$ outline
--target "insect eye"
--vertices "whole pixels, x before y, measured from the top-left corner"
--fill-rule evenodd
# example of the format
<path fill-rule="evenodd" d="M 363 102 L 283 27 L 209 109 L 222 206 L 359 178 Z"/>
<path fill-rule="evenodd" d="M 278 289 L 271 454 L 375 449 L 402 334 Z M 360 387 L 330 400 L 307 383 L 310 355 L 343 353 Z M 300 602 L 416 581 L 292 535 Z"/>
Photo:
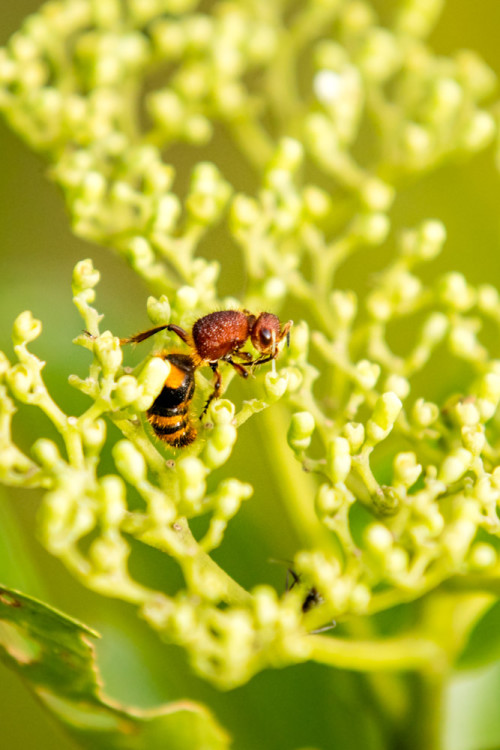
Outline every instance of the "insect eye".
<path fill-rule="evenodd" d="M 260 335 L 261 340 L 263 344 L 268 345 L 272 342 L 272 332 L 270 329 L 266 328 L 261 330 Z"/>

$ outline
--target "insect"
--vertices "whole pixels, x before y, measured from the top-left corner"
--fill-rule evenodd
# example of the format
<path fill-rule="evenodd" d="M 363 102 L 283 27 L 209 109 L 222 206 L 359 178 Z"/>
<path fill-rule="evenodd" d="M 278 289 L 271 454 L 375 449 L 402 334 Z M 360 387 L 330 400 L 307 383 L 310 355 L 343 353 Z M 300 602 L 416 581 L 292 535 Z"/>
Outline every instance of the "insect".
<path fill-rule="evenodd" d="M 323 603 L 324 599 L 316 587 L 312 586 L 306 592 L 305 596 L 302 601 L 301 609 L 304 614 Z M 301 581 L 300 577 L 292 568 L 288 567 L 287 569 L 286 592 L 291 591 L 295 586 L 300 585 Z M 336 627 L 336 623 L 333 619 L 331 622 L 323 626 L 310 631 L 311 634 L 318 634 L 332 629 Z M 289 576 L 293 577 L 290 584 Z"/>
<path fill-rule="evenodd" d="M 219 361 L 228 362 L 240 376 L 247 378 L 249 373 L 247 369 L 273 360 L 278 356 L 278 345 L 285 337 L 289 344 L 289 332 L 293 321 L 289 321 L 282 326 L 278 317 L 271 313 L 263 312 L 256 316 L 245 310 L 226 310 L 211 313 L 196 320 L 190 332 L 174 324 L 166 324 L 120 340 L 120 343 L 138 343 L 163 330 L 172 331 L 191 348 L 191 361 L 197 366 L 209 365 L 214 373 L 213 390 L 206 402 L 201 417 L 205 414 L 212 400 L 219 397 L 222 383 L 219 367 Z M 239 350 L 249 339 L 259 354 L 254 360 L 251 353 Z"/>
<path fill-rule="evenodd" d="M 158 356 L 168 361 L 171 367 L 162 389 L 152 405 L 147 412 L 147 418 L 154 432 L 158 438 L 173 447 L 184 447 L 192 443 L 197 435 L 197 431 L 192 421 L 189 410 L 195 387 L 194 374 L 196 366 L 190 354 L 161 352 Z"/>
<path fill-rule="evenodd" d="M 307 592 L 305 597 L 302 602 L 301 609 L 304 614 L 323 602 L 323 598 L 315 587 L 311 587 Z M 288 567 L 287 572 L 286 592 L 292 590 L 296 585 L 300 584 L 300 576 L 292 569 Z M 290 584 L 288 578 L 289 574 L 292 578 L 292 582 Z"/>

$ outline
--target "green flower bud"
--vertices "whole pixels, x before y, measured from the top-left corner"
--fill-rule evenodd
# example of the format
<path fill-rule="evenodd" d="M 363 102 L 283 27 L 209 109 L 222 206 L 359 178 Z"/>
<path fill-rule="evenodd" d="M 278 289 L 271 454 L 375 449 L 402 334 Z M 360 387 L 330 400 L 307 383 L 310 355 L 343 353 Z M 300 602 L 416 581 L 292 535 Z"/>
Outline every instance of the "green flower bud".
<path fill-rule="evenodd" d="M 395 457 L 393 462 L 394 478 L 395 484 L 402 484 L 404 487 L 409 488 L 417 481 L 422 471 L 422 465 L 417 463 L 417 459 L 415 454 L 411 452 L 404 453 L 398 453 Z"/>
<path fill-rule="evenodd" d="M 357 309 L 357 296 L 353 291 L 349 290 L 343 291 L 337 290 L 332 292 L 329 298 L 330 304 L 335 317 L 335 322 L 337 326 L 344 328 L 350 327 L 356 315 Z"/>
<path fill-rule="evenodd" d="M 400 547 L 393 547 L 387 556 L 386 561 L 386 571 L 393 576 L 398 577 L 408 572 L 409 562 L 408 552 L 404 549 Z"/>
<path fill-rule="evenodd" d="M 128 546 L 124 539 L 119 536 L 116 533 L 111 536 L 101 537 L 92 542 L 89 549 L 89 556 L 98 572 L 112 575 L 118 572 L 122 569 L 130 551 Z"/>
<path fill-rule="evenodd" d="M 495 372 L 489 372 L 485 374 L 480 382 L 478 390 L 478 398 L 476 402 L 476 406 L 480 412 L 482 420 L 486 421 L 492 418 L 496 411 L 500 398 L 500 375 Z"/>
<path fill-rule="evenodd" d="M 140 397 L 141 391 L 138 385 L 136 378 L 130 375 L 124 375 L 117 380 L 116 387 L 114 393 L 114 398 L 117 404 L 121 407 L 127 406 Z"/>
<path fill-rule="evenodd" d="M 332 207 L 332 201 L 328 193 L 314 185 L 307 185 L 302 192 L 302 199 L 305 211 L 313 219 L 320 219 L 328 215 Z"/>
<path fill-rule="evenodd" d="M 100 452 L 106 439 L 106 424 L 103 419 L 99 419 L 91 422 L 84 422 L 81 427 L 81 433 L 83 444 L 87 451 L 86 453 L 95 454 Z"/>
<path fill-rule="evenodd" d="M 217 451 L 224 451 L 228 448 L 231 448 L 234 444 L 237 438 L 237 430 L 233 425 L 229 423 L 216 425 L 210 436 L 210 442 Z"/>
<path fill-rule="evenodd" d="M 137 383 L 142 393 L 135 402 L 136 408 L 140 411 L 145 411 L 150 408 L 161 391 L 170 372 L 170 365 L 169 361 L 160 357 L 152 357 L 146 364 L 137 379 Z"/>
<path fill-rule="evenodd" d="M 106 191 L 108 188 L 108 183 L 104 175 L 99 172 L 93 170 L 85 174 L 80 187 L 81 199 L 83 203 L 96 203 L 104 200 Z"/>
<path fill-rule="evenodd" d="M 380 365 L 377 364 L 364 359 L 358 362 L 355 367 L 355 377 L 358 384 L 365 390 L 371 390 L 375 386 L 380 375 L 381 370 Z"/>
<path fill-rule="evenodd" d="M 0 351 L 0 378 L 4 376 L 7 373 L 11 366 L 10 362 L 4 353 L 4 352 Z"/>
<path fill-rule="evenodd" d="M 120 345 L 119 339 L 114 337 L 109 331 L 105 331 L 102 335 L 95 339 L 93 343 L 93 347 L 94 353 L 100 363 L 105 376 L 110 376 L 114 375 L 121 365 L 123 357 L 122 351 Z"/>
<path fill-rule="evenodd" d="M 390 227 L 390 221 L 386 214 L 379 212 L 373 212 L 358 216 L 353 223 L 352 228 L 353 233 L 358 237 L 360 241 L 367 243 L 369 245 L 379 245 L 383 243 L 387 237 Z"/>
<path fill-rule="evenodd" d="M 269 586 L 261 585 L 252 589 L 252 594 L 254 602 L 254 611 L 257 624 L 259 628 L 266 628 L 275 624 L 279 614 L 279 607 L 275 590 Z"/>
<path fill-rule="evenodd" d="M 379 523 L 373 523 L 368 526 L 364 534 L 364 539 L 368 548 L 372 551 L 385 556 L 393 547 L 394 541 L 391 532 L 383 525 Z"/>
<path fill-rule="evenodd" d="M 155 263 L 155 255 L 151 245 L 146 238 L 137 236 L 130 239 L 125 248 L 126 257 L 134 268 L 138 270 L 143 271 L 147 269 Z"/>
<path fill-rule="evenodd" d="M 361 197 L 367 208 L 375 212 L 385 212 L 390 208 L 393 202 L 395 194 L 395 188 L 376 177 L 369 177 L 364 182 L 361 191 Z"/>
<path fill-rule="evenodd" d="M 450 484 L 461 478 L 469 469 L 471 465 L 473 457 L 470 451 L 464 448 L 459 448 L 452 451 L 443 461 L 438 473 L 438 479 L 446 484 Z"/>
<path fill-rule="evenodd" d="M 262 287 L 262 295 L 268 300 L 273 303 L 277 303 L 285 297 L 287 292 L 287 288 L 285 283 L 280 277 L 271 277 L 265 281 Z"/>
<path fill-rule="evenodd" d="M 384 385 L 384 390 L 393 392 L 402 400 L 408 396 L 410 391 L 410 384 L 408 380 L 404 377 L 393 373 L 386 378 Z"/>
<path fill-rule="evenodd" d="M 469 565 L 474 570 L 484 570 L 493 567 L 497 561 L 497 553 L 493 546 L 486 543 L 480 542 L 474 544 L 471 548 L 469 556 Z"/>
<path fill-rule="evenodd" d="M 127 482 L 133 485 L 137 485 L 146 478 L 146 465 L 144 457 L 134 445 L 129 440 L 121 440 L 113 446 L 112 453 L 117 469 Z"/>
<path fill-rule="evenodd" d="M 372 417 L 366 424 L 367 435 L 372 443 L 381 442 L 390 433 L 399 414 L 402 408 L 402 404 L 399 398 L 393 392 L 386 392 L 377 399 Z"/>
<path fill-rule="evenodd" d="M 304 153 L 302 143 L 299 141 L 289 137 L 285 137 L 279 142 L 277 150 L 272 160 L 272 168 L 277 168 L 292 172 L 296 171 L 302 164 Z"/>
<path fill-rule="evenodd" d="M 6 375 L 6 381 L 11 391 L 16 398 L 22 402 L 28 401 L 33 402 L 35 394 L 34 389 L 36 388 L 37 382 L 35 375 L 30 368 L 23 364 L 17 364 L 10 368 Z"/>
<path fill-rule="evenodd" d="M 227 479 L 222 482 L 217 491 L 216 505 L 217 511 L 223 518 L 228 519 L 232 518 L 238 510 L 242 501 L 249 498 L 253 493 L 253 487 L 249 484 L 247 484 L 235 479 Z"/>
<path fill-rule="evenodd" d="M 376 290 L 367 296 L 366 307 L 369 314 L 376 320 L 382 322 L 388 321 L 392 313 L 392 304 L 390 298 L 389 300 L 386 293 L 380 290 Z"/>
<path fill-rule="evenodd" d="M 432 313 L 427 319 L 422 328 L 422 340 L 425 344 L 432 345 L 438 344 L 445 336 L 449 328 L 449 322 L 446 316 L 442 313 Z"/>
<path fill-rule="evenodd" d="M 87 259 L 77 263 L 73 271 L 72 285 L 73 295 L 76 296 L 84 290 L 91 289 L 96 286 L 99 281 L 100 277 L 99 271 L 95 270 L 91 259 Z"/>
<path fill-rule="evenodd" d="M 412 409 L 412 418 L 420 427 L 428 427 L 438 419 L 439 415 L 439 407 L 435 404 L 431 402 L 426 402 L 423 398 L 419 398 L 415 403 Z"/>
<path fill-rule="evenodd" d="M 417 258 L 421 260 L 430 260 L 437 256 L 441 251 L 446 238 L 446 228 L 442 222 L 435 220 L 429 220 L 422 223 L 417 230 L 408 230 L 403 233 L 401 239 L 401 246 L 402 254 L 408 256 Z"/>
<path fill-rule="evenodd" d="M 233 425 L 229 424 L 216 426 L 205 447 L 203 455 L 204 461 L 207 467 L 211 469 L 217 468 L 225 463 L 231 455 L 232 449 L 237 438 L 237 430 Z"/>
<path fill-rule="evenodd" d="M 327 470 L 332 480 L 335 484 L 344 482 L 349 474 L 351 466 L 351 461 L 350 446 L 348 440 L 342 437 L 336 437 L 327 444 Z"/>
<path fill-rule="evenodd" d="M 342 485 L 333 487 L 329 484 L 325 483 L 318 488 L 315 499 L 315 504 L 316 510 L 320 518 L 324 520 L 330 518 L 334 518 L 340 509 L 353 503 L 354 497 L 346 487 Z"/>
<path fill-rule="evenodd" d="M 289 356 L 292 361 L 301 359 L 307 356 L 309 345 L 310 334 L 308 325 L 305 321 L 301 321 L 293 327 L 293 334 L 290 339 Z"/>
<path fill-rule="evenodd" d="M 158 299 L 152 296 L 148 297 L 147 304 L 147 313 L 149 318 L 154 325 L 155 326 L 169 323 L 171 314 L 169 299 L 166 295 L 163 295 Z"/>
<path fill-rule="evenodd" d="M 478 361 L 483 360 L 487 358 L 487 350 L 478 343 L 475 332 L 471 327 L 467 320 L 462 324 L 456 323 L 452 328 L 449 335 L 449 342 L 451 351 L 458 356 L 467 359 Z"/>
<path fill-rule="evenodd" d="M 121 478 L 115 475 L 109 475 L 102 477 L 99 481 L 99 496 L 100 504 L 101 522 L 105 528 L 109 528 L 119 527 L 127 512 L 126 495 L 126 491 L 125 486 Z"/>
<path fill-rule="evenodd" d="M 206 489 L 205 478 L 208 472 L 206 467 L 201 460 L 195 457 L 190 456 L 179 459 L 177 463 L 177 473 L 179 478 L 183 499 L 190 504 L 197 507 L 205 495 Z"/>
<path fill-rule="evenodd" d="M 241 227 L 245 229 L 255 226 L 261 217 L 260 207 L 256 200 L 242 194 L 237 194 L 232 201 L 231 210 L 231 220 L 233 227 L 237 228 Z"/>
<path fill-rule="evenodd" d="M 477 292 L 478 298 L 477 300 L 478 306 L 483 312 L 490 313 L 495 313 L 500 306 L 500 296 L 498 291 L 495 287 L 485 284 L 478 287 Z"/>
<path fill-rule="evenodd" d="M 290 447 L 295 451 L 302 451 L 307 449 L 310 444 L 312 434 L 315 428 L 315 423 L 313 415 L 307 411 L 301 411 L 292 415 L 288 431 L 287 438 Z"/>
<path fill-rule="evenodd" d="M 365 429 L 362 423 L 349 422 L 345 424 L 343 431 L 345 436 L 349 442 L 351 455 L 354 455 L 358 453 L 365 440 Z"/>
<path fill-rule="evenodd" d="M 192 310 L 199 304 L 199 295 L 197 290 L 191 286 L 182 286 L 177 290 L 175 298 L 175 308 L 181 312 Z"/>
<path fill-rule="evenodd" d="M 459 424 L 463 426 L 475 426 L 480 420 L 480 414 L 476 404 L 468 400 L 458 401 L 454 408 L 454 411 Z"/>
<path fill-rule="evenodd" d="M 58 466 L 62 465 L 62 459 L 58 447 L 52 440 L 41 438 L 34 443 L 32 447 L 32 452 L 36 460 L 43 466 L 48 469 L 54 469 Z"/>
<path fill-rule="evenodd" d="M 24 343 L 28 343 L 36 339 L 40 334 L 42 330 L 42 325 L 40 321 L 33 318 L 31 311 L 25 311 L 18 316 L 14 322 L 12 334 L 12 337 L 14 345 L 20 345 Z"/>
<path fill-rule="evenodd" d="M 420 168 L 426 165 L 431 156 L 433 147 L 433 138 L 430 131 L 423 126 L 412 122 L 409 122 L 402 126 L 402 145 L 406 152 L 406 157 L 410 163 Z"/>
<path fill-rule="evenodd" d="M 233 403 L 227 399 L 222 398 L 213 401 L 210 405 L 208 413 L 209 413 L 209 417 L 215 425 L 226 425 L 231 424 L 235 416 L 235 407 Z"/>
<path fill-rule="evenodd" d="M 366 611 L 371 599 L 371 591 L 363 584 L 356 584 L 352 590 L 349 599 L 349 609 L 351 609 L 357 613 L 362 613 Z"/>
<path fill-rule="evenodd" d="M 461 564 L 466 556 L 477 531 L 476 525 L 473 521 L 466 519 L 460 519 L 449 524 L 443 534 L 442 547 L 450 556 L 455 566 Z"/>
<path fill-rule="evenodd" d="M 287 390 L 288 384 L 288 377 L 287 372 L 283 374 L 271 371 L 266 374 L 264 381 L 265 390 L 267 397 L 271 403 L 277 400 L 283 396 Z"/>
<path fill-rule="evenodd" d="M 463 426 L 461 430 L 462 440 L 464 447 L 471 452 L 473 456 L 479 456 L 482 452 L 486 443 L 486 438 L 483 425 L 478 425 L 474 426 Z"/>
<path fill-rule="evenodd" d="M 459 311 L 465 311 L 471 308 L 475 304 L 476 296 L 474 289 L 468 285 L 463 274 L 456 272 L 450 272 L 442 277 L 439 286 L 439 293 L 442 301 L 453 309 Z"/>
<path fill-rule="evenodd" d="M 461 139 L 464 147 L 468 150 L 474 152 L 481 150 L 487 146 L 493 141 L 496 131 L 496 125 L 494 117 L 488 112 L 482 110 L 478 110 L 472 114 L 464 129 Z"/>

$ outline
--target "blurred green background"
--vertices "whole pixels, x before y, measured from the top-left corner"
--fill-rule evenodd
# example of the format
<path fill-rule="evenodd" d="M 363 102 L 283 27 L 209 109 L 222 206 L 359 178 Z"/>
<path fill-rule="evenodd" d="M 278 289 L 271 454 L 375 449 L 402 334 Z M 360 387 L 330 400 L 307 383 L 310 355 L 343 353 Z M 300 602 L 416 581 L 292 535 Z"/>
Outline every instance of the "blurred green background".
<path fill-rule="evenodd" d="M 0 500 L 0 582 L 45 600 L 103 633 L 97 648 L 109 695 L 138 706 L 150 706 L 183 696 L 206 702 L 234 737 L 237 750 L 271 749 L 379 747 L 376 721 L 359 676 L 312 664 L 259 674 L 249 685 L 221 694 L 193 675 L 181 650 L 163 644 L 136 616 L 133 608 L 89 593 L 44 551 L 36 539 L 36 515 L 40 493 L 8 490 Z M 102 275 L 96 305 L 105 315 L 104 326 L 124 336 L 146 327 L 145 302 L 148 292 L 122 261 L 108 251 L 72 238 L 62 196 L 46 177 L 46 164 L 31 152 L 0 122 L 1 175 L 0 180 L 1 315 L 0 348 L 11 354 L 10 329 L 15 316 L 26 308 L 43 321 L 44 332 L 33 348 L 47 363 L 46 380 L 63 408 L 74 414 L 86 407 L 85 399 L 66 384 L 69 372 L 84 373 L 89 355 L 70 343 L 83 325 L 72 305 L 70 283 L 74 263 L 90 256 Z M 452 268 L 464 272 L 472 283 L 500 283 L 500 179 L 494 167 L 495 155 L 493 147 L 472 161 L 443 167 L 432 174 L 409 183 L 399 193 L 392 215 L 395 229 L 413 225 L 425 218 L 438 218 L 446 224 L 448 237 L 444 253 L 424 271 L 427 279 Z M 297 546 L 292 530 L 283 526 L 266 454 L 261 452 L 263 422 L 241 432 L 229 471 L 254 485 L 256 493 L 230 526 L 223 546 L 215 556 L 244 587 L 267 581 L 282 591 L 285 572 L 267 562 L 268 558 L 292 558 Z M 500 716 L 495 707 L 500 697 L 500 668 L 494 665 L 486 670 L 458 675 L 448 697 L 449 726 L 447 748 L 457 750 L 500 746 Z M 477 50 L 493 69 L 500 74 L 500 3 L 496 0 L 450 0 L 431 39 L 437 52 L 447 54 L 464 47 Z M 16 677 L 0 664 L 0 718 L 3 748 L 68 748 L 72 746 Z M 25 17 L 41 5 L 34 0 L 3 3 L 0 12 L 0 43 L 4 43 Z M 26 408 L 15 422 L 16 438 L 25 447 L 50 427 L 42 415 Z M 152 565 L 160 588 L 168 574 L 161 554 L 136 550 L 131 562 L 139 579 Z M 380 250 L 371 250 L 344 269 L 341 285 L 358 287 L 356 263 L 363 262 L 370 272 L 380 267 Z M 234 254 L 223 263 L 223 293 L 237 292 L 245 284 Z M 395 1 L 374 2 L 383 15 L 393 12 Z M 176 166 L 182 171 L 183 150 L 176 150 Z M 439 382 L 428 385 L 438 391 Z"/>

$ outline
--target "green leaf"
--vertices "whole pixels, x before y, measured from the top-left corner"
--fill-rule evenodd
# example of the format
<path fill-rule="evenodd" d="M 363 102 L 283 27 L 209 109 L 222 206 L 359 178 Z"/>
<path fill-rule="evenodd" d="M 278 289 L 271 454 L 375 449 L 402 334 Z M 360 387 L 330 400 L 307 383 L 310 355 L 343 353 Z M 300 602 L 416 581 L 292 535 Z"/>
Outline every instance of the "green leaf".
<path fill-rule="evenodd" d="M 494 661 L 500 659 L 500 601 L 491 606 L 484 615 L 477 623 L 471 633 L 467 643 L 456 665 L 457 669 L 472 669 L 488 665 Z"/>
<path fill-rule="evenodd" d="M 39 601 L 11 589 L 0 587 L 0 658 L 20 675 L 37 696 L 81 746 L 99 750 L 199 750 L 226 750 L 230 745 L 229 737 L 205 706 L 186 700 L 175 701 L 153 710 L 143 710 L 121 705 L 104 696 L 92 638 L 100 636 L 95 631 Z"/>

